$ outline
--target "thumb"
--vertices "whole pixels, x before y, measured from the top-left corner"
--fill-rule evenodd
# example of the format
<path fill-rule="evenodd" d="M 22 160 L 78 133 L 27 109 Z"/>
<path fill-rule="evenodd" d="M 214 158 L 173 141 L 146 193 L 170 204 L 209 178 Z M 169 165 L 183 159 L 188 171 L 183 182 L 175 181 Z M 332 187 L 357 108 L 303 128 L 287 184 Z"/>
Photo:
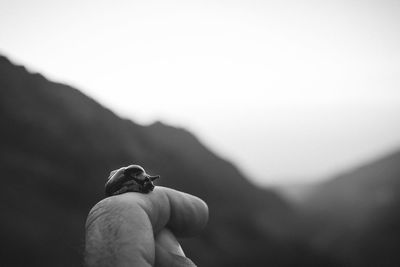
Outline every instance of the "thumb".
<path fill-rule="evenodd" d="M 196 266 L 190 259 L 186 257 L 179 243 L 172 232 L 167 229 L 162 229 L 158 234 L 155 239 L 155 267 L 194 267 Z"/>

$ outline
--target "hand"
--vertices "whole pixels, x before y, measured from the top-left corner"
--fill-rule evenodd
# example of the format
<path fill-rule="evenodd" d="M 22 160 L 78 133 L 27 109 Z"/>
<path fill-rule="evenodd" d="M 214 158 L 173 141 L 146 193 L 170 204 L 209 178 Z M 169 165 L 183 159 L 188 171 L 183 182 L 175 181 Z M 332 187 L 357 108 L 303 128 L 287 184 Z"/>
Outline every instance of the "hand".
<path fill-rule="evenodd" d="M 208 209 L 206 204 L 197 197 L 164 187 L 157 186 L 152 193 L 146 194 L 132 192 L 110 197 L 102 200 L 93 207 L 88 216 L 86 224 L 85 263 L 88 267 L 97 266 L 153 266 L 162 267 L 195 266 L 192 261 L 186 258 L 180 245 L 175 237 L 187 237 L 196 234 L 206 225 L 208 218 Z"/>

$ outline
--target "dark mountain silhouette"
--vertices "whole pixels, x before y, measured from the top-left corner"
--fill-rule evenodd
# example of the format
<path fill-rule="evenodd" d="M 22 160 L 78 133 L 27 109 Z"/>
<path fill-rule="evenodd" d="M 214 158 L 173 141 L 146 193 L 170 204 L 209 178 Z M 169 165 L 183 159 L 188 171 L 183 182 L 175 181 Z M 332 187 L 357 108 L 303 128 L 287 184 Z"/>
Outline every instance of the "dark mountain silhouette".
<path fill-rule="evenodd" d="M 186 252 L 199 266 L 309 266 L 313 263 L 322 266 L 328 266 L 329 259 L 312 251 L 303 243 L 293 237 L 296 226 L 294 212 L 289 205 L 273 192 L 255 187 L 247 181 L 237 168 L 209 151 L 190 132 L 165 125 L 159 122 L 149 126 L 142 126 L 117 116 L 77 90 L 66 85 L 49 81 L 41 75 L 28 72 L 24 67 L 14 65 L 6 57 L 0 57 L 0 170 L 2 184 L 0 198 L 1 213 L 0 232 L 2 243 L 0 251 L 2 266 L 51 266 L 79 266 L 82 262 L 82 251 L 84 236 L 84 225 L 87 213 L 92 206 L 103 197 L 104 183 L 109 171 L 119 167 L 134 163 L 144 166 L 149 173 L 163 175 L 159 183 L 199 196 L 208 203 L 210 210 L 210 222 L 202 235 L 195 239 L 183 240 Z"/>
<path fill-rule="evenodd" d="M 311 241 L 314 247 L 332 254 L 341 261 L 343 266 L 399 266 L 400 262 L 399 246 L 400 238 L 400 151 L 343 174 L 327 182 L 318 185 L 301 205 L 302 209 L 307 214 L 308 228 L 307 235 L 312 237 Z"/>

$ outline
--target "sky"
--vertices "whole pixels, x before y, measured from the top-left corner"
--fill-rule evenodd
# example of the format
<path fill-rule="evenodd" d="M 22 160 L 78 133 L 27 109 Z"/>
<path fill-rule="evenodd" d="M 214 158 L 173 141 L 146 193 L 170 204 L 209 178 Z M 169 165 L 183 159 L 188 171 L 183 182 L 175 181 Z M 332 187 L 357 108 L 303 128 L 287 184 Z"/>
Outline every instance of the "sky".
<path fill-rule="evenodd" d="M 383 0 L 359 1 L 330 1 L 206 0 L 178 1 L 164 0 L 128 1 L 0 0 L 0 53 L 36 72 L 40 72 L 50 79 L 73 85 L 123 117 L 145 125 L 160 120 L 171 125 L 188 129 L 213 151 L 236 164 L 254 183 L 262 185 L 282 185 L 299 184 L 323 180 L 400 148 L 400 2 Z"/>

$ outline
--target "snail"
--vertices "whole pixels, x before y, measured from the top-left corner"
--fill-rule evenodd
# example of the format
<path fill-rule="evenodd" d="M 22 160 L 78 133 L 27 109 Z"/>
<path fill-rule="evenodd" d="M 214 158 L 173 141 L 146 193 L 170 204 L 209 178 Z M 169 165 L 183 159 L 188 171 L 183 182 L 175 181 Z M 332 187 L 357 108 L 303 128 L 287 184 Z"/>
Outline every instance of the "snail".
<path fill-rule="evenodd" d="M 105 192 L 106 196 L 111 196 L 125 193 L 126 192 L 138 192 L 147 194 L 153 190 L 155 186 L 153 181 L 161 177 L 159 175 L 155 176 L 150 175 L 145 172 L 144 168 L 138 165 L 132 165 L 120 168 L 111 172 L 109 176 L 105 185 Z"/>

